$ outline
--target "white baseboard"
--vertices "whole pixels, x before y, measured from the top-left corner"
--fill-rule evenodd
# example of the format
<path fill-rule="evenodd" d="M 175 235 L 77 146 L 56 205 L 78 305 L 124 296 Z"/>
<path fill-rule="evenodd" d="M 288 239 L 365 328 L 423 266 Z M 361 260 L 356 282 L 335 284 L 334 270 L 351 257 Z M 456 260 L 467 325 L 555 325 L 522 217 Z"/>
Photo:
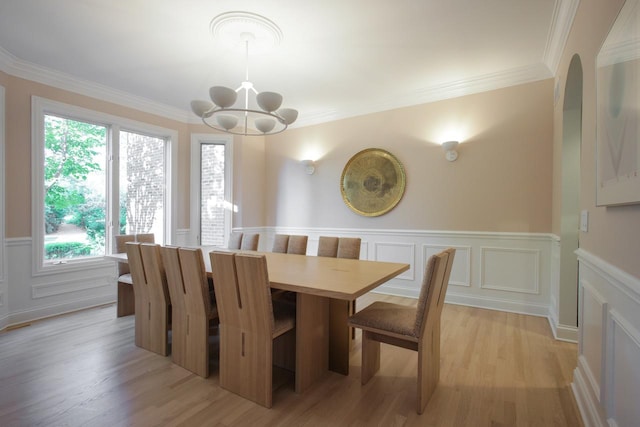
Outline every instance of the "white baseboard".
<path fill-rule="evenodd" d="M 4 328 L 14 325 L 46 318 L 76 311 L 108 304 L 116 302 L 111 296 L 102 296 L 100 297 L 93 297 L 82 299 L 76 299 L 70 302 L 59 304 L 55 304 L 9 313 L 6 324 Z"/>
<path fill-rule="evenodd" d="M 582 373 L 579 360 L 579 366 L 575 368 L 573 382 L 571 386 L 579 410 L 585 427 L 607 427 L 607 424 L 603 417 L 599 412 L 598 407 L 593 403 L 596 401 L 595 396 L 593 396 Z"/>

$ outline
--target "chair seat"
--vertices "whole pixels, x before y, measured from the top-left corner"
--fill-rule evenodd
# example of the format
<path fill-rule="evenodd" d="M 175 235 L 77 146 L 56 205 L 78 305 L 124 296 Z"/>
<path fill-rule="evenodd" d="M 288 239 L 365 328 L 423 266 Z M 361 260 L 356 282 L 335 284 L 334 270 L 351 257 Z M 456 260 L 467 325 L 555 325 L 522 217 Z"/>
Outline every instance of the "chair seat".
<path fill-rule="evenodd" d="M 133 281 L 132 277 L 130 273 L 125 273 L 127 274 L 120 275 L 118 278 L 118 282 L 122 283 L 126 283 L 132 285 L 133 285 Z"/>
<path fill-rule="evenodd" d="M 416 311 L 415 307 L 407 306 L 391 303 L 378 301 L 373 303 L 350 317 L 349 322 L 351 326 L 358 327 L 365 330 L 380 330 L 386 332 L 390 332 L 418 340 L 415 333 Z"/>

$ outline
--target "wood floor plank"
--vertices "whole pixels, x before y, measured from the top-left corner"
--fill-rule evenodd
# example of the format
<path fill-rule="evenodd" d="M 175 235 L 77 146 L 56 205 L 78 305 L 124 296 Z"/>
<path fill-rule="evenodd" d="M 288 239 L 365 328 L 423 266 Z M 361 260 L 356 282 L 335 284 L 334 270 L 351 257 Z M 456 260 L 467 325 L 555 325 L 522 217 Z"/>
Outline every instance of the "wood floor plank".
<path fill-rule="evenodd" d="M 269 410 L 219 388 L 217 357 L 217 336 L 211 339 L 211 377 L 201 378 L 171 363 L 169 359 L 134 346 L 133 316 L 117 318 L 115 304 L 31 323 L 21 328 L 0 332 L 0 425 L 5 426 L 227 426 L 368 426 L 372 425 L 395 426 L 582 426 L 570 386 L 577 355 L 577 345 L 553 340 L 547 319 L 445 304 L 442 316 L 441 381 L 422 416 L 415 413 L 417 356 L 415 352 L 382 344 L 380 370 L 364 387 L 360 383 L 361 333 L 357 332 L 350 357 L 350 375 L 344 376 L 331 372 L 302 394 L 295 394 L 293 380 L 274 391 L 274 407 Z M 377 299 L 415 305 L 415 300 L 369 293 L 357 301 L 359 310 Z"/>

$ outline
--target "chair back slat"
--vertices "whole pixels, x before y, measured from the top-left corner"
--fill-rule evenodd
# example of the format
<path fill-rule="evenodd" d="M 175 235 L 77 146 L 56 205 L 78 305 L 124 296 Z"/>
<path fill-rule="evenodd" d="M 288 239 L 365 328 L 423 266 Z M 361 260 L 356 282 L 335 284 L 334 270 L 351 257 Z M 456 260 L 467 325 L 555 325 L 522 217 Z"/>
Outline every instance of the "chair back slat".
<path fill-rule="evenodd" d="M 241 232 L 231 232 L 228 243 L 227 248 L 230 249 L 240 249 L 243 237 L 243 233 Z"/>
<path fill-rule="evenodd" d="M 317 256 L 327 257 L 331 257 L 333 258 L 337 257 L 338 246 L 339 238 L 337 237 L 319 236 L 319 242 L 318 247 Z"/>
<path fill-rule="evenodd" d="M 135 298 L 135 343 L 138 347 L 145 348 L 149 348 L 149 337 L 147 332 L 149 323 L 148 319 L 149 311 L 148 303 L 149 299 L 148 290 L 142 257 L 140 249 L 140 244 L 136 242 L 127 242 L 125 246 L 132 279 Z"/>
<path fill-rule="evenodd" d="M 237 276 L 238 288 L 243 305 L 241 309 L 241 321 L 243 324 L 243 329 L 267 336 L 270 338 L 273 332 L 274 326 L 274 322 L 272 302 L 266 259 L 264 255 L 238 254 L 235 257 Z"/>
<path fill-rule="evenodd" d="M 146 280 L 147 284 L 147 313 L 148 327 L 144 333 L 148 335 L 148 340 L 144 348 L 162 355 L 168 355 L 168 338 L 170 299 L 167 284 L 166 275 L 160 252 L 160 245 L 151 243 L 139 243 L 140 252 Z"/>
<path fill-rule="evenodd" d="M 358 259 L 360 258 L 361 238 L 347 238 L 341 237 L 339 239 L 337 253 L 337 258 Z"/>
<path fill-rule="evenodd" d="M 128 235 L 115 235 L 115 253 L 126 253 L 126 242 L 135 242 L 135 237 L 132 233 Z M 118 275 L 121 276 L 130 273 L 130 269 L 128 263 L 120 262 L 118 265 Z"/>
<path fill-rule="evenodd" d="M 230 252 L 217 252 L 215 251 L 210 253 L 210 257 L 213 275 L 214 285 L 214 289 L 220 322 L 223 325 L 228 325 L 239 328 L 241 327 L 240 313 L 240 309 L 243 305 L 238 288 L 235 261 L 235 254 Z"/>
<path fill-rule="evenodd" d="M 135 234 L 135 241 L 141 243 L 155 243 L 155 237 L 153 233 L 143 233 L 139 234 Z"/>
<path fill-rule="evenodd" d="M 416 336 L 421 337 L 430 324 L 438 322 L 441 314 L 452 266 L 455 253 L 455 249 L 448 249 L 440 253 L 432 256 L 428 259 L 416 311 L 415 332 Z"/>
<path fill-rule="evenodd" d="M 160 245 L 151 243 L 141 243 L 140 248 L 146 280 L 147 280 L 149 294 L 151 299 L 162 303 L 169 304 L 170 300 L 165 269 L 162 260 L 160 250 Z"/>
<path fill-rule="evenodd" d="M 178 251 L 182 274 L 182 276 L 185 292 L 185 305 L 188 313 L 199 316 L 208 317 L 211 311 L 209 291 L 204 262 L 202 252 L 200 248 L 179 248 Z"/>
<path fill-rule="evenodd" d="M 277 234 L 274 236 L 274 240 L 272 248 L 272 252 L 277 253 L 286 253 L 288 248 L 289 240 L 289 235 L 281 234 Z"/>
<path fill-rule="evenodd" d="M 259 239 L 260 235 L 256 233 L 257 234 L 244 234 L 242 237 L 242 241 L 240 249 L 243 250 L 248 250 L 257 251 L 259 242 Z"/>
<path fill-rule="evenodd" d="M 288 240 L 287 253 L 292 254 L 306 255 L 308 239 L 308 236 L 304 235 L 291 235 Z"/>

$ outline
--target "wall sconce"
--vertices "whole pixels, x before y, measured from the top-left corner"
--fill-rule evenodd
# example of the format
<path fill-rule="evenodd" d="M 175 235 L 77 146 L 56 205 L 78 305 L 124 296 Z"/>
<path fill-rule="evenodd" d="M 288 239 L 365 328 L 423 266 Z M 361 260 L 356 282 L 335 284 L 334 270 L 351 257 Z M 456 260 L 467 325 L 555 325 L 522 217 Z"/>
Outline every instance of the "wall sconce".
<path fill-rule="evenodd" d="M 303 166 L 306 174 L 310 175 L 314 174 L 315 170 L 315 165 L 313 160 L 302 160 L 301 163 Z"/>
<path fill-rule="evenodd" d="M 442 142 L 442 146 L 445 151 L 445 156 L 447 160 L 451 162 L 455 161 L 458 157 L 458 153 L 457 153 L 456 149 L 459 143 L 458 141 L 447 141 L 443 143 Z"/>

